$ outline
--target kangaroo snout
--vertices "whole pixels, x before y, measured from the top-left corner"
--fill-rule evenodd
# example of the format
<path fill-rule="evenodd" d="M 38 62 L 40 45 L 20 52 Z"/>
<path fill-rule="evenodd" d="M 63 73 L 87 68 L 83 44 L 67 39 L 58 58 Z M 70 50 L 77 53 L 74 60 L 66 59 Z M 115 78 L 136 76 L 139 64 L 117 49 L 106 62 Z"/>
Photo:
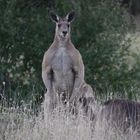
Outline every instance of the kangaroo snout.
<path fill-rule="evenodd" d="M 68 31 L 62 31 L 63 35 L 66 36 L 67 32 Z"/>

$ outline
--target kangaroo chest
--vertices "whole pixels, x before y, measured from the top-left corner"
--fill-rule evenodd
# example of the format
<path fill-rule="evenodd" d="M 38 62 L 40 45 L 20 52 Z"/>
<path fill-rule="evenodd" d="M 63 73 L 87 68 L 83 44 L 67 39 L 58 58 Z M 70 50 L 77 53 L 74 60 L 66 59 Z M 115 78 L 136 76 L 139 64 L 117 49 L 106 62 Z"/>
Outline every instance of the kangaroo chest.
<path fill-rule="evenodd" d="M 70 56 L 70 54 L 69 54 L 67 49 L 63 47 L 60 47 L 60 49 L 59 47 L 57 51 L 56 49 L 56 52 L 52 60 L 52 69 L 57 72 L 58 70 L 59 73 L 66 74 L 70 71 L 72 70 L 72 58 Z"/>
<path fill-rule="evenodd" d="M 52 70 L 53 86 L 54 90 L 58 93 L 63 93 L 61 92 L 67 93 L 71 93 L 73 89 L 74 79 L 75 76 L 73 70 L 73 60 L 69 52 L 69 50 L 67 50 L 67 49 L 63 47 L 59 47 L 55 52 L 53 57 L 52 60 L 51 64 Z"/>

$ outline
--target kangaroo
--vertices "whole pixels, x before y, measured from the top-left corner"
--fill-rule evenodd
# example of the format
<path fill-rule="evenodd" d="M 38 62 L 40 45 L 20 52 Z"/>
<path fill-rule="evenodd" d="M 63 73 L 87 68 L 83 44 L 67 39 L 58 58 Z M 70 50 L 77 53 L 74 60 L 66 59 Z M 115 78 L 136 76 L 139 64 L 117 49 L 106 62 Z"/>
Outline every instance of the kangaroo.
<path fill-rule="evenodd" d="M 67 17 L 62 18 L 52 12 L 50 14 L 52 21 L 56 23 L 55 35 L 54 40 L 52 44 L 46 52 L 45 52 L 42 64 L 42 78 L 46 88 L 47 88 L 47 92 L 45 95 L 45 99 L 47 99 L 48 105 L 50 110 L 53 110 L 56 106 L 58 104 L 58 100 L 60 100 L 64 104 L 75 97 L 78 92 L 79 88 L 83 82 L 84 80 L 84 66 L 82 58 L 79 52 L 74 46 L 71 40 L 71 38 L 70 34 L 71 28 L 70 26 L 75 16 L 75 12 L 72 11 L 65 16 Z"/>
<path fill-rule="evenodd" d="M 76 94 L 74 99 L 73 102 L 70 102 L 70 107 L 69 105 L 70 113 L 71 113 L 77 116 L 78 115 L 81 115 L 88 118 L 93 121 L 95 117 L 96 111 L 95 98 L 93 90 L 91 86 L 85 82 L 83 83 L 82 83 L 77 94 Z M 79 113 L 80 111 L 80 114 Z"/>
<path fill-rule="evenodd" d="M 78 105 L 79 103 L 83 112 L 83 115 L 88 117 L 89 119 L 93 121 L 95 117 L 96 111 L 96 105 L 95 96 L 92 88 L 89 84 L 85 83 L 83 83 L 80 88 L 79 91 L 80 93 L 77 95 L 80 96 L 76 98 L 78 98 Z"/>
<path fill-rule="evenodd" d="M 130 128 L 133 130 L 136 130 L 140 135 L 140 103 L 132 101 L 121 99 L 115 99 L 111 100 L 104 102 L 102 106 L 100 112 L 99 110 L 99 114 L 98 118 L 100 123 L 103 124 L 106 122 L 110 126 L 118 129 L 125 133 L 129 132 Z"/>

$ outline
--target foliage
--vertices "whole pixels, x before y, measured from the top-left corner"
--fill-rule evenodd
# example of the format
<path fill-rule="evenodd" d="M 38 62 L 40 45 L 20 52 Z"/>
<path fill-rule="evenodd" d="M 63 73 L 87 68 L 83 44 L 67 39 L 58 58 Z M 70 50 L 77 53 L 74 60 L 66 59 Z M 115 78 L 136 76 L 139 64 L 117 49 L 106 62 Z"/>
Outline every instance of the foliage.
<path fill-rule="evenodd" d="M 113 91 L 120 91 L 130 89 L 130 86 L 135 85 L 139 78 L 136 74 L 135 68 L 130 69 L 125 59 L 129 54 L 128 50 L 130 46 L 130 40 L 124 38 L 130 29 L 130 24 L 125 17 L 125 10 L 116 3 L 111 0 L 106 1 L 102 0 L 67 1 L 63 0 L 60 1 L 48 0 L 0 0 L 0 60 L 1 64 L 0 73 L 0 86 L 1 94 L 4 89 L 6 90 L 4 97 L 10 99 L 15 100 L 20 97 L 20 99 L 27 100 L 32 98 L 32 84 L 37 89 L 35 97 L 40 99 L 41 94 L 44 88 L 41 77 L 41 64 L 44 53 L 50 45 L 53 40 L 55 25 L 49 20 L 48 11 L 53 10 L 60 15 L 65 15 L 69 11 L 75 9 L 77 16 L 72 28 L 72 40 L 75 45 L 80 51 L 83 57 L 86 71 L 86 81 L 92 85 L 97 91 L 105 94 L 106 89 L 110 89 Z"/>

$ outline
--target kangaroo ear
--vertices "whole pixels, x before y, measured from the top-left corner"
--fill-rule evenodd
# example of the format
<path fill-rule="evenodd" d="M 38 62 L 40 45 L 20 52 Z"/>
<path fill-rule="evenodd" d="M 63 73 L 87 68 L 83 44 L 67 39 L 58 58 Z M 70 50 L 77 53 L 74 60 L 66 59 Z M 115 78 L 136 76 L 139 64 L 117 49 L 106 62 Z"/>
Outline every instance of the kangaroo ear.
<path fill-rule="evenodd" d="M 54 12 L 50 12 L 50 17 L 53 22 L 57 23 L 59 20 L 59 16 L 57 16 Z"/>
<path fill-rule="evenodd" d="M 75 12 L 73 11 L 69 13 L 68 13 L 66 17 L 66 18 L 68 22 L 72 22 L 73 21 L 75 16 Z"/>
<path fill-rule="evenodd" d="M 88 90 L 88 87 L 89 86 L 85 85 L 83 87 L 83 91 L 85 94 Z"/>

